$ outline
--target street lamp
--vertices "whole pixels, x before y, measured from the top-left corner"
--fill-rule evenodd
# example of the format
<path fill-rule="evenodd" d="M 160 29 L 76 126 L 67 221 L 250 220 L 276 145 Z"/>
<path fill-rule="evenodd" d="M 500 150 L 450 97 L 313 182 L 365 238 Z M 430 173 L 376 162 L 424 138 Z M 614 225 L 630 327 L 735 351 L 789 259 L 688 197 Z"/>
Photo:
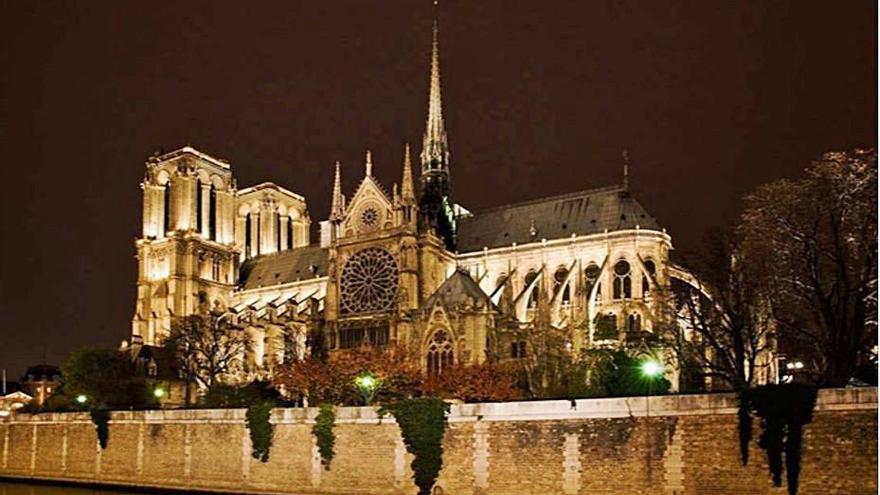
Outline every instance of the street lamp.
<path fill-rule="evenodd" d="M 165 390 L 160 387 L 158 387 L 154 389 L 153 394 L 155 398 L 160 399 L 165 396 Z"/>
<path fill-rule="evenodd" d="M 649 359 L 642 362 L 641 367 L 641 371 L 644 376 L 649 379 L 653 379 L 663 374 L 663 367 L 657 360 Z"/>
<path fill-rule="evenodd" d="M 88 401 L 88 397 L 84 394 L 79 394 L 75 399 L 77 403 L 83 405 Z"/>
<path fill-rule="evenodd" d="M 355 386 L 356 388 L 363 398 L 365 405 L 369 405 L 372 401 L 376 392 L 381 385 L 381 380 L 380 380 L 369 372 L 365 372 L 355 378 Z"/>

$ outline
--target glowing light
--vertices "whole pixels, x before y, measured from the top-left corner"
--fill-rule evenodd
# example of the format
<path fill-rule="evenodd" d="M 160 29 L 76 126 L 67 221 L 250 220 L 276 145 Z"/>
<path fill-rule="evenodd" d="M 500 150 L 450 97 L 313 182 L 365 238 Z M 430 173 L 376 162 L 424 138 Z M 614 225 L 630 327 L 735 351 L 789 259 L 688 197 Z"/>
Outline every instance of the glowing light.
<path fill-rule="evenodd" d="M 88 397 L 86 395 L 82 394 L 81 394 L 76 397 L 76 402 L 80 404 L 84 404 L 88 401 Z"/>
<path fill-rule="evenodd" d="M 790 370 L 799 370 L 804 368 L 804 363 L 801 361 L 794 361 L 796 362 L 791 362 L 786 364 L 786 368 Z"/>
<path fill-rule="evenodd" d="M 381 380 L 371 374 L 368 372 L 360 375 L 355 379 L 355 386 L 356 388 L 363 398 L 365 405 L 369 405 L 372 401 L 377 391 L 381 385 Z"/>
<path fill-rule="evenodd" d="M 164 389 L 160 388 L 156 388 L 153 392 L 153 395 L 157 398 L 162 398 L 165 394 L 165 393 Z"/>
<path fill-rule="evenodd" d="M 663 369 L 660 363 L 654 360 L 648 360 L 644 361 L 641 365 L 641 370 L 643 375 L 650 378 L 656 377 L 662 375 Z"/>

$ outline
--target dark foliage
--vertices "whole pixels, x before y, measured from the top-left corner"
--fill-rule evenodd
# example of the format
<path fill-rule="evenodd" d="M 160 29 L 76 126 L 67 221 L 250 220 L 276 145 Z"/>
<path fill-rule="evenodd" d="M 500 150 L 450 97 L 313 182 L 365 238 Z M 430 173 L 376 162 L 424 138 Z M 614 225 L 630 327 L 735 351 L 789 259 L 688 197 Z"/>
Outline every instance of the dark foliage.
<path fill-rule="evenodd" d="M 249 405 L 246 414 L 246 423 L 249 430 L 252 446 L 252 456 L 262 462 L 268 462 L 270 450 L 274 433 L 274 427 L 270 422 L 271 411 L 275 404 L 270 401 L 262 401 Z"/>
<path fill-rule="evenodd" d="M 335 413 L 332 405 L 328 404 L 324 404 L 320 406 L 312 431 L 316 438 L 318 448 L 321 456 L 322 464 L 326 470 L 330 470 L 330 464 L 334 456 L 335 435 L 333 431 L 335 424 Z"/>
<path fill-rule="evenodd" d="M 95 408 L 90 410 L 91 419 L 95 426 L 97 437 L 100 445 L 103 450 L 107 447 L 109 438 L 109 427 L 110 413 L 108 410 L 101 408 Z"/>
<path fill-rule="evenodd" d="M 71 401 L 79 395 L 85 395 L 88 401 L 87 405 L 92 408 L 125 409 L 141 409 L 155 407 L 156 401 L 144 379 L 135 374 L 132 362 L 126 354 L 112 349 L 96 348 L 82 348 L 72 352 L 62 364 L 63 386 L 63 395 L 49 404 L 62 410 L 75 408 Z"/>
<path fill-rule="evenodd" d="M 797 495 L 801 458 L 803 426 L 811 422 L 818 389 L 812 386 L 800 384 L 786 384 L 784 385 L 767 385 L 740 392 L 740 415 L 744 408 L 753 412 L 761 419 L 762 431 L 758 444 L 767 454 L 769 466 L 774 485 L 778 487 L 782 485 L 783 459 L 785 466 L 789 495 Z"/>
<path fill-rule="evenodd" d="M 201 403 L 206 407 L 213 408 L 242 408 L 263 401 L 273 401 L 278 402 L 280 395 L 268 382 L 262 381 L 255 381 L 243 386 L 230 385 L 219 383 L 212 386 L 201 399 Z"/>
<path fill-rule="evenodd" d="M 402 436 L 408 452 L 415 456 L 412 462 L 413 476 L 414 480 L 419 489 L 419 495 L 429 495 L 442 467 L 442 456 L 443 452 L 442 443 L 446 428 L 449 405 L 440 399 L 434 398 L 419 398 L 417 399 L 407 399 L 384 405 L 380 409 L 380 414 L 389 413 L 394 416 L 401 430 Z"/>

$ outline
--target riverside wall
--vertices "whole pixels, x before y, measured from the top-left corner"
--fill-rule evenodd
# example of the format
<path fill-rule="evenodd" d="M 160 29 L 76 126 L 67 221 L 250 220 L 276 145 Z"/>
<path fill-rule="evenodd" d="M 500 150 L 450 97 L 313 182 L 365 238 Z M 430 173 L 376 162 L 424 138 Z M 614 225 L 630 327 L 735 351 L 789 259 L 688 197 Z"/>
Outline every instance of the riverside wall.
<path fill-rule="evenodd" d="M 444 494 L 784 494 L 786 489 L 772 487 L 765 454 L 755 445 L 762 429 L 756 421 L 748 466 L 741 465 L 737 435 L 735 397 L 727 394 L 633 398 L 453 405 L 444 442 L 444 466 L 437 484 Z M 339 408 L 337 412 L 335 456 L 329 470 L 323 468 L 311 428 L 317 409 L 273 409 L 275 433 L 268 463 L 253 458 L 243 410 L 162 410 L 112 413 L 108 448 L 101 450 L 88 413 L 62 413 L 14 416 L 0 421 L 0 478 L 48 480 L 114 485 L 129 485 L 242 493 L 325 494 L 416 494 L 409 465 L 413 457 L 407 453 L 393 417 L 379 418 L 374 408 Z M 821 390 L 811 423 L 805 429 L 799 494 L 877 494 L 877 388 Z"/>

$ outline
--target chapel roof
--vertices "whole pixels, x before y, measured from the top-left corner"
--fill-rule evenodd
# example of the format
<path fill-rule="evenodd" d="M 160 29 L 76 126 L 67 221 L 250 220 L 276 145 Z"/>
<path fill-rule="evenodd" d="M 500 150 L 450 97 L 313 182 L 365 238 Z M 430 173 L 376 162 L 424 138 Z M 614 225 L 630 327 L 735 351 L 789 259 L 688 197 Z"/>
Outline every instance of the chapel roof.
<path fill-rule="evenodd" d="M 290 283 L 327 275 L 328 249 L 316 245 L 312 245 L 260 256 L 247 260 L 242 266 L 240 272 L 240 288 L 245 290 Z"/>
<path fill-rule="evenodd" d="M 461 306 L 471 306 L 478 309 L 489 308 L 494 308 L 494 305 L 489 297 L 480 287 L 466 271 L 457 269 L 454 273 L 441 284 L 438 288 L 424 303 L 422 308 L 428 310 L 438 301 L 450 308 Z"/>
<path fill-rule="evenodd" d="M 457 241 L 459 252 L 465 253 L 490 248 L 509 246 L 513 243 L 522 244 L 545 239 L 550 240 L 570 237 L 574 234 L 583 235 L 637 228 L 660 230 L 660 225 L 623 186 L 610 186 L 501 206 L 473 212 L 470 216 L 458 218 Z"/>

